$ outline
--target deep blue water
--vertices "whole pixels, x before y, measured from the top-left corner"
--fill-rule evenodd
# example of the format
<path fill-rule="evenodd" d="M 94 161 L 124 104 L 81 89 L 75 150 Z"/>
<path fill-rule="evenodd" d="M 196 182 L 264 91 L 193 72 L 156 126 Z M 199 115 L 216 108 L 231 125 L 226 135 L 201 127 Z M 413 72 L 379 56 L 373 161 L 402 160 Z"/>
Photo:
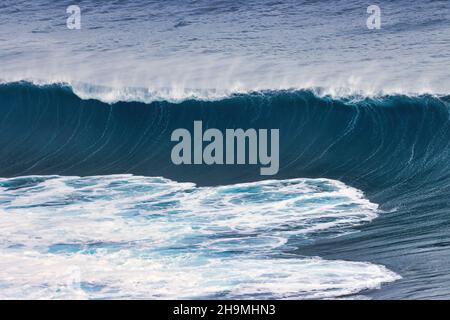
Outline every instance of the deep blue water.
<path fill-rule="evenodd" d="M 97 1 L 80 1 L 82 30 L 67 30 L 65 9 L 71 1 L 5 1 L 0 4 L 0 298 L 380 298 L 384 299 L 449 298 L 450 216 L 450 100 L 449 96 L 450 8 L 448 1 L 379 1 L 382 20 L 381 30 L 366 29 L 366 1 Z M 172 163 L 170 134 L 177 128 L 191 129 L 195 120 L 202 120 L 206 128 L 278 128 L 280 132 L 280 170 L 274 177 L 259 176 L 259 165 L 176 166 Z"/>

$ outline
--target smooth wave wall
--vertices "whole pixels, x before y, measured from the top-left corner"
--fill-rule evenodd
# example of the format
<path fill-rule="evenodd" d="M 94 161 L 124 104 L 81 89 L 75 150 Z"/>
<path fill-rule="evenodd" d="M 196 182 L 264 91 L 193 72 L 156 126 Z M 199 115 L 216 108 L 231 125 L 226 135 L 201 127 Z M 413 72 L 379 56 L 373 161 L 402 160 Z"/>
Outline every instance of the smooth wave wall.
<path fill-rule="evenodd" d="M 204 131 L 208 128 L 255 128 L 280 129 L 280 168 L 277 178 L 308 177 L 332 177 L 373 189 L 397 188 L 408 184 L 409 188 L 444 180 L 448 167 L 450 133 L 449 128 L 449 98 L 428 96 L 411 97 L 405 96 L 388 96 L 377 99 L 333 99 L 326 97 L 318 97 L 309 91 L 285 91 L 265 92 L 236 95 L 217 101 L 188 100 L 181 103 L 155 102 L 148 104 L 136 102 L 122 102 L 108 104 L 95 100 L 82 100 L 67 87 L 56 85 L 38 87 L 27 83 L 13 83 L 0 86 L 1 127 L 0 148 L 2 155 L 0 162 L 0 174 L 5 177 L 38 174 L 84 175 L 127 173 L 149 176 L 165 176 L 180 181 L 191 181 L 204 185 L 224 184 L 261 179 L 257 165 L 173 165 L 169 154 L 175 143 L 170 141 L 171 132 L 179 127 L 192 130 L 195 119 L 203 121 Z"/>

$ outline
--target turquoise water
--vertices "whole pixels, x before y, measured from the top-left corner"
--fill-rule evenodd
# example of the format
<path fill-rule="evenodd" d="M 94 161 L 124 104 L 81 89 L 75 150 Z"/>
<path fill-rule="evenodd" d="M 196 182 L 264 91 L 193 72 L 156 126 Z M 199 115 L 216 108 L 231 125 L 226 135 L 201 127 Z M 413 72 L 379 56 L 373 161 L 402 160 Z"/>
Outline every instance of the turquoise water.
<path fill-rule="evenodd" d="M 292 254 L 292 250 L 298 246 L 322 238 L 331 238 L 355 231 L 354 227 L 371 221 L 378 216 L 377 205 L 365 199 L 361 191 L 334 180 L 322 179 L 297 179 L 251 183 L 218 187 L 198 187 L 190 183 L 177 183 L 168 179 L 121 175 L 86 177 L 33 176 L 0 180 L 0 242 L 1 246 L 0 297 L 5 298 L 240 298 L 323 298 L 338 297 L 377 287 L 383 283 L 396 280 L 400 277 L 382 266 L 370 263 L 322 259 L 318 257 L 303 257 Z"/>

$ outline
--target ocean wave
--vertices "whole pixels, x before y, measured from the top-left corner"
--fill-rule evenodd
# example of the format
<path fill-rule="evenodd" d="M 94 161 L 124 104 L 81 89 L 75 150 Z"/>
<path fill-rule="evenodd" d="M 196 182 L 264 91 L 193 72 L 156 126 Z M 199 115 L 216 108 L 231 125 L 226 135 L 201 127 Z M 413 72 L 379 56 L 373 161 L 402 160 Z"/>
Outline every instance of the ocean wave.
<path fill-rule="evenodd" d="M 176 166 L 170 160 L 172 144 L 170 135 L 177 128 L 192 128 L 194 120 L 202 120 L 206 127 L 222 129 L 231 128 L 280 129 L 280 177 L 293 178 L 310 176 L 335 178 L 357 183 L 376 181 L 387 186 L 399 185 L 410 180 L 412 173 L 418 182 L 434 181 L 441 171 L 448 169 L 448 142 L 449 96 L 386 96 L 378 98 L 353 97 L 336 99 L 328 96 L 319 97 L 313 91 L 279 91 L 238 94 L 214 101 L 192 100 L 176 103 L 159 101 L 148 104 L 137 102 L 123 102 L 107 104 L 95 99 L 81 100 L 70 87 L 58 84 L 38 86 L 28 83 L 0 84 L 0 96 L 2 133 L 0 143 L 3 156 L 0 160 L 0 176 L 39 174 L 86 175 L 128 173 L 150 176 L 164 176 L 178 180 L 210 184 L 260 179 L 255 166 Z"/>
<path fill-rule="evenodd" d="M 365 261 L 386 266 L 408 279 L 394 291 L 382 291 L 395 296 L 417 296 L 417 291 L 411 281 L 426 273 L 437 288 L 449 272 L 435 255 L 443 256 L 447 249 L 447 200 L 450 189 L 450 100 L 448 96 L 413 96 L 399 95 L 360 99 L 320 97 L 311 91 L 274 91 L 266 93 L 236 94 L 220 100 L 186 100 L 182 102 L 156 101 L 148 104 L 140 102 L 120 102 L 109 104 L 94 99 L 83 100 L 74 93 L 71 87 L 58 85 L 36 86 L 29 83 L 0 84 L 0 123 L 2 130 L 0 137 L 0 177 L 11 177 L 37 175 L 85 176 L 120 174 L 128 173 L 149 177 L 162 176 L 173 181 L 195 183 L 200 187 L 225 185 L 262 180 L 258 165 L 174 165 L 171 160 L 171 133 L 178 128 L 192 129 L 193 121 L 202 120 L 205 128 L 280 129 L 279 170 L 273 178 L 279 180 L 303 178 L 324 178 L 337 180 L 363 191 L 372 203 L 379 203 L 382 210 L 388 212 L 360 228 L 366 232 L 348 234 L 330 240 L 322 238 L 319 244 L 304 242 L 300 251 L 295 255 L 306 253 L 326 259 Z M 431 289 L 421 293 L 420 297 L 435 295 L 435 291 Z M 265 238 L 264 246 L 276 243 L 273 238 Z M 416 264 L 418 272 L 411 272 L 406 266 Z"/>

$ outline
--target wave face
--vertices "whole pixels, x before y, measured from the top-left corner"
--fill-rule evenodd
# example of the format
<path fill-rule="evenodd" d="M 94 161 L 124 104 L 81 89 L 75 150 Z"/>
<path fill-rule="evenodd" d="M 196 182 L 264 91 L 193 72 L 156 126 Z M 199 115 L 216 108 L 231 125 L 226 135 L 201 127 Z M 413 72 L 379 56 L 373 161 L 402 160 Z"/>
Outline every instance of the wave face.
<path fill-rule="evenodd" d="M 449 97 L 423 96 L 386 96 L 378 99 L 362 98 L 335 99 L 317 96 L 309 91 L 273 91 L 234 95 L 218 101 L 188 100 L 177 104 L 164 101 L 147 104 L 136 102 L 122 102 L 107 104 L 97 100 L 82 100 L 68 87 L 58 85 L 36 86 L 26 83 L 0 84 L 0 176 L 7 178 L 35 175 L 57 175 L 61 177 L 20 178 L 19 187 L 30 191 L 13 200 L 16 180 L 2 179 L 2 210 L 16 210 L 22 206 L 32 220 L 46 217 L 66 229 L 63 206 L 74 207 L 73 223 L 82 231 L 89 220 L 94 227 L 111 198 L 118 197 L 110 220 L 122 224 L 133 212 L 139 217 L 125 229 L 136 236 L 128 239 L 126 234 L 99 234 L 97 251 L 94 238 L 83 242 L 83 233 L 76 239 L 70 239 L 55 230 L 45 230 L 42 242 L 27 244 L 20 241 L 21 234 L 7 236 L 19 245 L 38 247 L 37 255 L 52 256 L 55 269 L 60 262 L 59 256 L 74 251 L 70 258 L 82 264 L 95 264 L 81 251 L 109 252 L 131 258 L 140 247 L 117 251 L 121 247 L 145 237 L 140 210 L 127 192 L 156 208 L 145 189 L 162 187 L 157 192 L 169 193 L 162 217 L 148 217 L 156 228 L 171 228 L 170 224 L 161 225 L 175 207 L 189 217 L 181 223 L 175 215 L 172 223 L 189 226 L 208 225 L 199 233 L 183 232 L 179 243 L 174 239 L 162 244 L 160 248 L 175 246 L 188 240 L 203 246 L 209 263 L 218 263 L 243 285 L 243 292 L 234 291 L 226 284 L 213 282 L 227 297 L 252 296 L 258 286 L 249 282 L 249 275 L 240 271 L 259 263 L 260 254 L 272 251 L 262 270 L 276 264 L 287 278 L 274 287 L 275 292 L 263 291 L 262 297 L 327 297 L 316 289 L 329 281 L 319 272 L 326 269 L 343 278 L 341 266 L 351 271 L 350 282 L 343 281 L 340 287 L 330 287 L 331 296 L 354 293 L 360 290 L 373 288 L 397 277 L 379 265 L 381 263 L 404 278 L 367 295 L 380 298 L 448 297 L 450 285 L 446 270 L 450 232 L 448 222 L 448 196 L 450 189 L 450 147 Z M 279 182 L 260 182 L 259 166 L 246 165 L 224 166 L 175 166 L 170 159 L 172 131 L 178 128 L 192 129 L 193 120 L 202 120 L 205 128 L 280 128 L 280 170 L 274 178 Z M 326 202 L 334 210 L 336 201 L 344 206 L 328 218 L 319 205 L 310 220 L 304 213 L 303 198 L 322 192 L 334 193 Z M 241 261 L 229 261 L 220 254 L 229 251 L 246 252 L 251 247 L 254 252 Z M 207 214 L 214 203 L 218 210 L 217 217 L 236 219 L 226 228 Z M 267 188 L 269 202 L 261 203 L 250 195 L 253 188 Z M 293 211 L 279 211 L 278 206 L 284 197 L 290 201 L 300 201 Z M 314 273 L 310 289 L 293 285 L 306 282 L 298 268 Z M 171 202 L 183 196 L 197 198 L 197 202 L 171 206 Z M 291 250 L 295 260 L 278 257 L 290 243 L 296 243 Z M 31 268 L 39 267 L 40 256 L 21 262 Z M 171 180 L 126 176 L 104 177 L 113 174 L 130 174 L 148 177 L 162 176 Z M 131 267 L 138 273 L 150 266 L 141 260 Z M 80 221 L 90 206 L 100 207 L 86 220 Z M 349 186 L 363 190 L 369 200 L 352 196 L 356 191 Z M 107 289 L 92 288 L 108 296 L 117 296 L 107 284 Z M 375 215 L 374 202 L 385 212 L 371 222 Z M 366 278 L 369 273 L 370 285 L 354 280 L 353 276 Z M 187 284 L 178 295 L 189 297 L 191 288 Z M 102 255 L 100 261 L 115 268 L 121 268 Z M 265 206 L 272 224 L 268 224 L 260 209 Z M 55 184 L 63 192 L 60 199 L 52 192 Z M 23 220 L 25 234 L 31 230 L 30 220 Z M 215 230 L 226 237 L 213 240 L 210 236 Z M 6 259 L 17 262 L 18 254 L 11 251 Z M 53 209 L 62 213 L 61 217 L 47 217 Z M 202 278 L 208 270 L 200 268 L 195 275 Z M 332 234 L 339 231 L 334 237 L 322 236 L 324 228 Z M 368 261 L 372 263 L 350 263 L 342 260 Z M 71 178 L 67 176 L 99 176 L 103 177 Z M 242 186 L 219 187 L 238 183 L 247 183 Z M 303 259 L 299 256 L 318 256 L 322 258 Z M 5 222 L 5 234 L 13 233 Z M 359 232 L 341 232 L 355 227 Z M 133 283 L 124 283 L 122 288 L 130 288 Z M 194 254 L 180 250 L 180 256 Z M 242 188 L 235 197 L 233 188 Z M 212 295 L 206 286 L 204 296 Z M 322 190 L 328 183 L 333 190 Z M 195 182 L 197 187 L 180 182 Z M 245 219 L 253 219 L 254 224 L 247 224 Z M 104 282 L 115 280 L 105 275 Z M 311 264 L 320 265 L 319 269 L 311 268 Z M 53 245 L 57 253 L 48 252 Z M 291 228 L 285 231 L 283 221 Z M 160 251 L 157 259 L 165 259 Z M 94 190 L 100 190 L 97 200 Z M 50 194 L 51 203 L 44 200 Z M 192 261 L 185 266 L 190 271 Z M 237 213 L 250 212 L 242 217 Z M 230 240 L 235 233 L 238 240 Z M 274 195 L 273 188 L 281 191 Z M 165 292 L 155 291 L 163 297 Z M 243 240 L 245 234 L 253 235 Z"/>
<path fill-rule="evenodd" d="M 0 174 L 5 177 L 24 175 L 98 175 L 128 173 L 147 176 L 165 176 L 180 181 L 191 181 L 204 186 L 260 179 L 257 166 L 246 165 L 234 166 L 178 166 L 171 164 L 170 151 L 175 144 L 170 141 L 170 135 L 176 128 L 186 128 L 192 132 L 194 120 L 202 120 L 204 129 L 217 128 L 223 131 L 227 128 L 280 128 L 280 169 L 276 178 L 316 177 L 332 177 L 376 190 L 400 187 L 407 184 L 420 186 L 446 180 L 449 136 L 448 129 L 449 97 L 417 96 L 388 96 L 377 99 L 341 99 L 321 98 L 308 91 L 275 91 L 236 95 L 217 101 L 188 100 L 181 103 L 155 102 L 148 104 L 133 102 L 103 103 L 96 100 L 83 100 L 76 96 L 69 87 L 57 85 L 37 86 L 27 83 L 0 84 L 1 125 L 2 131 L 0 142 L 2 153 L 0 161 Z"/>

